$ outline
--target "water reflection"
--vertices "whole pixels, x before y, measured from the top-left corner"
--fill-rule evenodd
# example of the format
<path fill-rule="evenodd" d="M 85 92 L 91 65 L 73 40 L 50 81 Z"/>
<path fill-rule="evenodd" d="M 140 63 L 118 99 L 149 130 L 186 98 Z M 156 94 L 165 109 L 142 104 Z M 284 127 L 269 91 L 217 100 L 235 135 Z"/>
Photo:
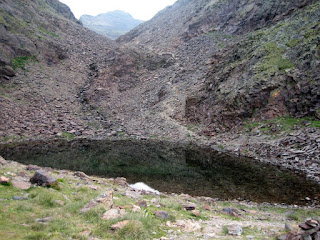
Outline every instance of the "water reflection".
<path fill-rule="evenodd" d="M 96 175 L 110 177 L 117 177 L 122 176 L 127 178 L 129 183 L 144 182 L 153 188 L 163 192 L 187 193 L 191 195 L 207 196 L 228 199 L 242 198 L 260 202 L 296 203 L 303 204 L 304 197 L 320 197 L 320 188 L 317 184 L 308 182 L 302 177 L 287 171 L 281 171 L 277 167 L 265 165 L 248 159 L 236 158 L 217 153 L 209 149 L 198 148 L 194 146 L 152 141 L 95 141 L 79 140 L 74 142 L 56 141 L 45 143 L 37 142 L 22 144 L 14 146 L 0 146 L 0 154 L 7 158 L 26 164 L 33 164 L 56 168 L 82 171 L 90 175 Z"/>

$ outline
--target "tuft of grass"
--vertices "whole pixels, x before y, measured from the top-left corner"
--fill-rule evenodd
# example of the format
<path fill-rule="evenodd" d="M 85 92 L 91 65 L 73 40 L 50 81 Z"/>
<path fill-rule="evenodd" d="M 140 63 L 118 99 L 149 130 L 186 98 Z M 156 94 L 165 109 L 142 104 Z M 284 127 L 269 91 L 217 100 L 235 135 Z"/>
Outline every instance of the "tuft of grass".
<path fill-rule="evenodd" d="M 36 61 L 36 57 L 34 56 L 19 56 L 17 57 L 16 57 L 12 59 L 11 60 L 11 61 L 13 65 L 13 69 L 16 70 L 20 68 L 20 69 L 25 70 L 26 70 L 25 67 L 28 63 Z"/>
<path fill-rule="evenodd" d="M 278 46 L 275 42 L 268 42 L 263 46 L 261 50 L 265 52 L 265 56 L 262 62 L 259 62 L 256 67 L 259 72 L 273 73 L 284 70 L 294 68 L 295 65 L 292 63 L 290 59 L 285 58 L 281 57 L 284 52 L 284 50 Z"/>
<path fill-rule="evenodd" d="M 48 239 L 48 238 L 47 234 L 40 232 L 36 233 L 33 233 L 27 236 L 26 239 L 29 240 L 44 240 Z"/>
<path fill-rule="evenodd" d="M 47 208 L 52 208 L 57 207 L 57 203 L 54 201 L 57 200 L 56 196 L 54 194 L 47 191 L 42 191 L 37 195 L 36 200 L 38 203 L 40 205 Z"/>
<path fill-rule="evenodd" d="M 62 132 L 61 136 L 68 139 L 69 140 L 73 140 L 75 137 L 73 134 L 65 132 Z"/>
<path fill-rule="evenodd" d="M 223 227 L 222 225 L 222 234 L 224 235 L 228 235 L 228 226 L 224 225 Z"/>
<path fill-rule="evenodd" d="M 40 27 L 40 30 L 41 32 L 53 37 L 58 38 L 59 38 L 61 37 L 57 34 L 48 30 L 43 27 Z"/>

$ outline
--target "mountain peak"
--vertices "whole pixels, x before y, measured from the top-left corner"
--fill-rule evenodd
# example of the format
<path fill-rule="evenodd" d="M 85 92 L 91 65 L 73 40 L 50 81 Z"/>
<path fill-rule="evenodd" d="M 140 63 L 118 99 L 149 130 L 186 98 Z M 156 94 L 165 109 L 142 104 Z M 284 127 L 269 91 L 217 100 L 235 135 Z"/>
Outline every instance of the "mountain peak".
<path fill-rule="evenodd" d="M 140 20 L 134 19 L 131 14 L 120 10 L 110 11 L 111 12 L 102 13 L 96 16 L 86 15 L 81 15 L 80 20 L 84 26 L 100 34 L 108 37 L 112 39 L 115 39 L 124 34 L 128 32 L 137 26 L 144 21 Z"/>

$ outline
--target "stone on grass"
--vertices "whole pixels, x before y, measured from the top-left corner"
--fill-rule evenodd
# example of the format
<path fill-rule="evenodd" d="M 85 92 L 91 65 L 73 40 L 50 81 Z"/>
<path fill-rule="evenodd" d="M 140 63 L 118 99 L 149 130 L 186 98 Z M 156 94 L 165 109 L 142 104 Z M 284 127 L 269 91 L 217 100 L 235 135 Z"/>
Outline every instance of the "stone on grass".
<path fill-rule="evenodd" d="M 114 183 L 121 186 L 125 186 L 124 187 L 128 186 L 128 184 L 126 178 L 121 177 L 117 177 L 119 178 L 114 179 Z"/>
<path fill-rule="evenodd" d="M 82 179 L 90 179 L 90 177 L 83 172 L 79 171 L 78 171 L 74 173 L 74 176 L 76 176 Z"/>
<path fill-rule="evenodd" d="M 47 217 L 45 218 L 39 218 L 35 220 L 36 222 L 40 223 L 45 224 L 49 223 L 52 219 L 52 217 Z"/>
<path fill-rule="evenodd" d="M 125 220 L 120 222 L 119 222 L 115 224 L 111 225 L 111 230 L 116 230 L 124 228 L 124 227 L 130 223 L 130 222 L 129 220 Z"/>
<path fill-rule="evenodd" d="M 105 220 L 112 220 L 123 216 L 126 215 L 126 211 L 123 209 L 111 209 L 107 211 L 103 214 L 102 219 Z"/>
<path fill-rule="evenodd" d="M 28 200 L 28 195 L 24 195 L 26 196 L 15 196 L 14 195 L 13 200 L 20 201 L 24 200 Z"/>
<path fill-rule="evenodd" d="M 184 204 L 183 207 L 185 210 L 190 211 L 195 210 L 197 206 L 196 204 L 190 203 L 188 204 Z"/>
<path fill-rule="evenodd" d="M 139 206 L 135 205 L 133 205 L 132 212 L 137 212 L 141 211 L 141 208 Z"/>
<path fill-rule="evenodd" d="M 227 227 L 228 231 L 228 233 L 229 235 L 240 236 L 242 235 L 243 230 L 241 226 L 237 224 L 233 224 L 233 225 Z"/>
<path fill-rule="evenodd" d="M 61 200 L 55 200 L 55 204 L 56 203 L 61 206 L 64 206 L 65 204 L 65 202 Z"/>
<path fill-rule="evenodd" d="M 107 192 L 102 194 L 96 198 L 92 200 L 88 203 L 81 209 L 80 210 L 79 209 L 80 213 L 84 213 L 95 207 L 99 205 L 103 207 L 104 207 L 105 210 L 108 210 L 112 208 L 113 204 L 113 189 L 111 189 L 111 190 Z"/>
<path fill-rule="evenodd" d="M 147 202 L 144 200 L 142 200 L 137 203 L 137 205 L 140 207 L 145 208 L 149 207 L 147 205 Z"/>
<path fill-rule="evenodd" d="M 202 213 L 198 210 L 192 210 L 192 214 L 197 217 L 199 217 L 201 214 Z"/>
<path fill-rule="evenodd" d="M 11 182 L 13 186 L 14 187 L 18 189 L 25 190 L 27 190 L 31 188 L 31 184 L 28 182 L 20 181 L 16 180 L 12 180 Z"/>
<path fill-rule="evenodd" d="M 132 224 L 136 226 L 137 227 L 143 227 L 142 223 L 140 221 L 136 220 L 125 220 L 123 221 L 122 221 L 112 225 L 111 228 L 111 230 L 118 230 L 123 228 L 129 224 Z"/>
<path fill-rule="evenodd" d="M 39 170 L 42 168 L 36 165 L 30 165 L 32 164 L 26 166 L 26 170 L 30 171 Z"/>
<path fill-rule="evenodd" d="M 201 229 L 201 225 L 197 222 L 190 220 L 178 220 L 176 223 L 176 225 L 183 229 L 186 232 L 195 232 L 200 230 Z"/>
<path fill-rule="evenodd" d="M 46 172 L 42 170 L 37 170 L 33 177 L 30 180 L 31 183 L 36 184 L 40 186 L 52 186 L 56 184 L 57 182 L 57 180 L 51 176 Z"/>
<path fill-rule="evenodd" d="M 222 209 L 222 211 L 223 212 L 229 215 L 236 217 L 240 217 L 240 215 L 236 209 L 230 208 L 226 208 Z"/>
<path fill-rule="evenodd" d="M 0 176 L 0 184 L 6 185 L 9 184 L 10 180 L 10 179 L 3 176 Z"/>
<path fill-rule="evenodd" d="M 203 208 L 203 210 L 210 211 L 211 211 L 211 207 L 208 205 L 204 205 Z"/>
<path fill-rule="evenodd" d="M 164 211 L 155 211 L 154 214 L 159 218 L 164 219 L 168 219 L 169 217 L 169 216 L 168 212 Z"/>

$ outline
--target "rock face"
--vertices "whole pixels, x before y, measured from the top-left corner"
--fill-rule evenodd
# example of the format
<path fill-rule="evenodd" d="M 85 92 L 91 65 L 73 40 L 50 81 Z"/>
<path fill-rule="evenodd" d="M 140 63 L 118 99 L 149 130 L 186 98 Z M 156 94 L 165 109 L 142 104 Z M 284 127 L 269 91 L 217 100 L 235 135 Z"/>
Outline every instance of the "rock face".
<path fill-rule="evenodd" d="M 124 34 L 128 32 L 145 21 L 135 19 L 128 13 L 118 10 L 109 12 L 95 16 L 85 15 L 80 16 L 80 20 L 84 27 L 87 27 L 95 32 L 110 38 L 115 39 Z"/>

